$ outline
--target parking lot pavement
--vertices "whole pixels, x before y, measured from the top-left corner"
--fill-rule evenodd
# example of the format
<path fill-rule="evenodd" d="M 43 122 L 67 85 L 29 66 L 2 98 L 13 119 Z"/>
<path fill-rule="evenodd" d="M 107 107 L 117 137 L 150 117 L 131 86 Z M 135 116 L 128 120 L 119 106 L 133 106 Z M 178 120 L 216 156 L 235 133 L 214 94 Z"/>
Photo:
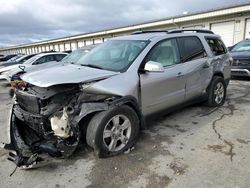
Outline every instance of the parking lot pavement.
<path fill-rule="evenodd" d="M 230 83 L 228 90 L 228 97 L 224 106 L 220 108 L 210 108 L 206 107 L 201 104 L 188 107 L 182 110 L 157 119 L 148 123 L 148 129 L 143 131 L 138 142 L 133 150 L 126 154 L 106 159 L 99 159 L 95 157 L 93 151 L 88 148 L 79 149 L 70 159 L 62 160 L 54 160 L 47 166 L 37 169 L 24 171 L 18 169 L 11 177 L 9 176 L 15 167 L 12 163 L 6 160 L 7 156 L 4 150 L 0 150 L 0 187 L 67 187 L 168 187 L 179 188 L 200 187 L 204 188 L 208 187 L 243 188 L 249 187 L 250 181 L 250 118 L 249 114 L 250 110 L 250 81 L 243 81 L 235 80 Z M 0 110 L 1 116 L 0 125 L 2 129 L 7 125 L 4 124 L 10 104 L 8 96 L 0 87 Z M 0 131 L 0 138 L 3 138 L 5 132 Z"/>

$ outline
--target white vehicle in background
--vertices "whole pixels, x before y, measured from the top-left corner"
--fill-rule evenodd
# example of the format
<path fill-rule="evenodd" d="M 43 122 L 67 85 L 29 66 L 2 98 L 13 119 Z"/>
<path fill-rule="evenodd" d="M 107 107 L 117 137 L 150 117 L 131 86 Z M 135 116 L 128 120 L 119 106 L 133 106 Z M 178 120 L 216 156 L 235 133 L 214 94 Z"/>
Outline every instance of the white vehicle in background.
<path fill-rule="evenodd" d="M 52 61 L 55 62 L 61 61 L 64 57 L 68 55 L 67 53 L 55 52 L 52 53 L 43 53 L 36 55 L 28 60 L 22 64 L 18 64 L 10 66 L 0 69 L 0 79 L 4 79 L 10 81 L 11 81 L 11 78 L 16 75 L 20 75 L 28 71 L 30 71 L 37 68 L 38 70 L 40 66 L 44 67 L 45 66 L 44 64 Z"/>
<path fill-rule="evenodd" d="M 22 64 L 23 63 L 34 56 L 38 54 L 30 54 L 28 55 L 24 55 L 20 57 L 13 60 L 11 59 L 6 62 L 0 64 L 0 68 L 2 68 L 18 64 Z M 16 55 L 14 58 L 17 57 Z"/>
<path fill-rule="evenodd" d="M 95 47 L 97 45 L 91 45 L 75 50 L 69 54 L 65 53 L 49 54 L 54 56 L 54 60 L 46 63 L 38 63 L 37 65 L 37 60 L 35 64 L 36 65 L 38 66 L 29 66 L 24 67 L 22 66 L 18 66 L 18 68 L 12 69 L 7 73 L 10 78 L 10 81 L 14 81 L 12 80 L 15 79 L 21 80 L 20 75 L 30 72 L 39 71 L 39 70 L 53 67 L 63 63 L 66 64 L 71 63 L 75 63 L 79 60 L 87 53 Z M 30 64 L 30 61 L 28 61 L 21 65 L 26 65 Z M 62 57 L 63 55 L 63 59 Z"/>
<path fill-rule="evenodd" d="M 10 79 L 11 84 L 11 88 L 9 91 L 10 96 L 13 96 L 16 88 L 20 88 L 24 86 L 24 83 L 20 77 L 22 75 L 25 73 L 35 72 L 40 70 L 43 69 L 55 67 L 61 64 L 69 64 L 69 63 L 73 64 L 77 62 L 91 50 L 95 47 L 97 46 L 95 45 L 91 45 L 75 50 L 71 53 L 64 57 L 62 60 L 58 61 L 53 61 L 46 63 L 40 64 L 37 66 L 22 67 L 22 66 L 17 69 L 16 68 L 8 72 Z M 24 69 L 23 71 L 21 70 L 20 72 L 20 69 Z"/>

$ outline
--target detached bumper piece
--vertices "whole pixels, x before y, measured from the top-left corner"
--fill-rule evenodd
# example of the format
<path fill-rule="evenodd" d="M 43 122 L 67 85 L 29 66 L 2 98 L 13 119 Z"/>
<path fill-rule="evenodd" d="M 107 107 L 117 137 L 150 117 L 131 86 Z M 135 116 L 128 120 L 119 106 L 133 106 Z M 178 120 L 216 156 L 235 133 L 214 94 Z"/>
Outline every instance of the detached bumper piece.
<path fill-rule="evenodd" d="M 38 158 L 38 154 L 33 154 L 32 156 L 28 157 L 23 157 L 12 152 L 9 152 L 9 155 L 8 160 L 12 161 L 13 162 L 19 167 L 26 168 L 26 169 L 31 168 L 37 167 L 38 164 L 40 167 L 40 162 L 43 162 L 43 159 L 39 157 Z"/>
<path fill-rule="evenodd" d="M 35 115 L 27 112 L 22 109 L 16 104 L 13 109 L 13 113 L 11 117 L 10 128 L 10 135 L 11 143 L 4 146 L 5 149 L 10 150 L 9 157 L 8 159 L 13 162 L 19 167 L 24 169 L 31 168 L 35 168 L 46 165 L 48 162 L 49 157 L 54 157 L 58 158 L 67 157 L 71 155 L 75 150 L 78 144 L 78 140 L 73 138 L 63 139 L 56 137 L 53 133 L 47 119 L 39 115 Z"/>

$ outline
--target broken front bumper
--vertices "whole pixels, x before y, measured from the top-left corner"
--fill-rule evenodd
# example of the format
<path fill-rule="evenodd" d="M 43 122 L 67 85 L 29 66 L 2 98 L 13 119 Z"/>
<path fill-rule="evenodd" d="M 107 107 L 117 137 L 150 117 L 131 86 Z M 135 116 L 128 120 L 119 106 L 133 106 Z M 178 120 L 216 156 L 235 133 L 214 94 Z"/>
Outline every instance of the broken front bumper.
<path fill-rule="evenodd" d="M 18 167 L 22 167 L 26 168 L 33 167 L 39 165 L 46 160 L 43 156 L 60 157 L 58 158 L 71 156 L 75 150 L 78 145 L 79 141 L 79 135 L 67 139 L 63 139 L 55 136 L 49 127 L 48 119 L 40 115 L 35 115 L 25 111 L 21 109 L 19 105 L 15 104 L 13 106 L 9 120 L 9 129 L 8 133 L 10 142 L 3 144 L 4 149 L 10 150 L 10 154 L 8 159 L 14 162 Z"/>

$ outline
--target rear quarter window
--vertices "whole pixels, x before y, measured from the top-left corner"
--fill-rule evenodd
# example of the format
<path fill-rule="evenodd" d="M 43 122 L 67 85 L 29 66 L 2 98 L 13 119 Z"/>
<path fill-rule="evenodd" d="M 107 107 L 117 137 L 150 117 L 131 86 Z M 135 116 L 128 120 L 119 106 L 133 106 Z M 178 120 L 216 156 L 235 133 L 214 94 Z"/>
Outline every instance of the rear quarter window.
<path fill-rule="evenodd" d="M 212 52 L 215 56 L 217 56 L 227 53 L 227 49 L 224 44 L 220 39 L 216 38 L 212 38 L 206 37 L 206 40 Z"/>

